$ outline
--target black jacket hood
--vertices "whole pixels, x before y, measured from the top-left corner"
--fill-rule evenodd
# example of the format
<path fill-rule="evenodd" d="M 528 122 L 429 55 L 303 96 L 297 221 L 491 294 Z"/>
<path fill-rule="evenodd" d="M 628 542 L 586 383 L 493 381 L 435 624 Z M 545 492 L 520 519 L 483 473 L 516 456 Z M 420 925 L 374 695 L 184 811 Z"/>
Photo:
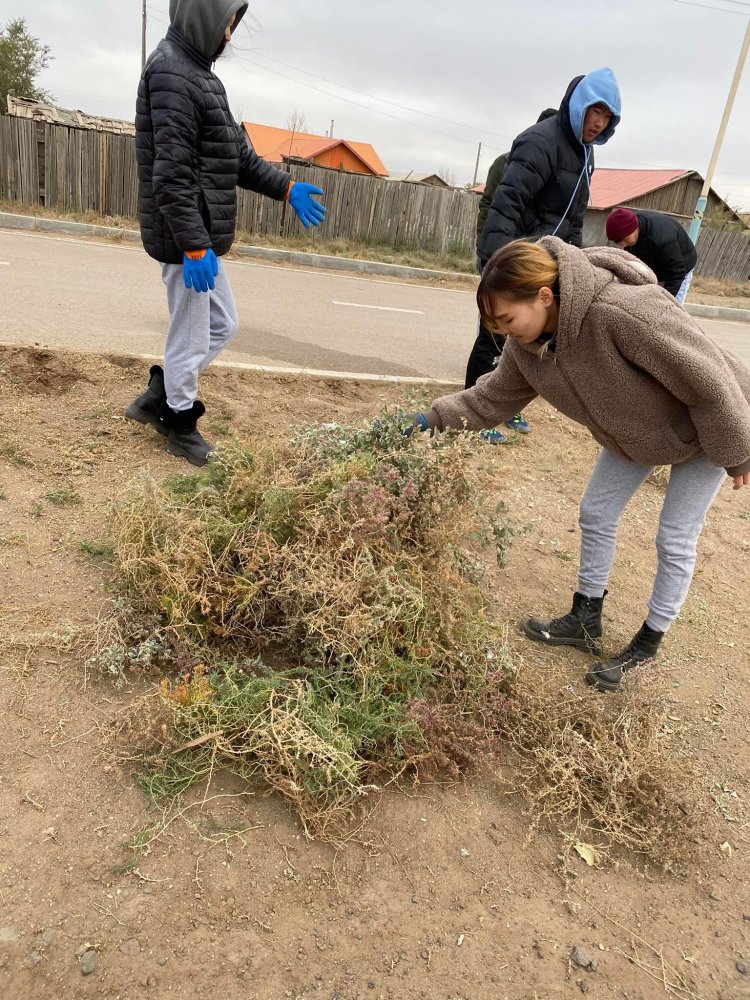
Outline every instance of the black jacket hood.
<path fill-rule="evenodd" d="M 223 47 L 225 29 L 234 16 L 238 17 L 233 31 L 248 9 L 248 4 L 242 0 L 170 0 L 170 21 L 173 27 L 181 32 L 207 59 L 212 60 L 218 55 Z"/>

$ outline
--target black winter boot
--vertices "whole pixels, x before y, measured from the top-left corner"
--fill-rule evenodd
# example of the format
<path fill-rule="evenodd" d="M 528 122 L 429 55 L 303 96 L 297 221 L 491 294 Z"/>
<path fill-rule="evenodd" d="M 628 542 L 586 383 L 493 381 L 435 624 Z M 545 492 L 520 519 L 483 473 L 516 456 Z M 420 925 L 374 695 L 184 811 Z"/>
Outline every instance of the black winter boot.
<path fill-rule="evenodd" d="M 598 598 L 590 598 L 576 591 L 573 598 L 572 610 L 565 616 L 551 620 L 535 618 L 528 618 L 523 625 L 523 630 L 528 637 L 549 645 L 569 645 L 590 652 L 595 655 L 601 655 L 602 650 L 601 643 L 602 629 L 601 616 L 604 597 Z"/>
<path fill-rule="evenodd" d="M 168 431 L 165 425 L 161 423 L 159 417 L 162 405 L 166 405 L 166 395 L 164 383 L 164 373 L 161 366 L 155 365 L 151 367 L 148 387 L 142 394 L 130 403 L 125 412 L 126 417 L 142 424 L 152 424 L 161 435 L 166 435 Z"/>
<path fill-rule="evenodd" d="M 206 465 L 213 447 L 205 440 L 197 429 L 197 422 L 205 413 L 205 405 L 200 401 L 195 401 L 189 410 L 179 411 L 172 411 L 165 401 L 160 412 L 160 421 L 168 435 L 167 444 L 167 451 L 174 456 L 184 458 L 193 465 L 201 467 Z"/>
<path fill-rule="evenodd" d="M 586 681 L 600 691 L 613 692 L 618 690 L 624 673 L 633 668 L 654 658 L 665 633 L 653 630 L 644 622 L 638 633 L 621 653 L 607 660 L 593 665 L 586 675 Z"/>

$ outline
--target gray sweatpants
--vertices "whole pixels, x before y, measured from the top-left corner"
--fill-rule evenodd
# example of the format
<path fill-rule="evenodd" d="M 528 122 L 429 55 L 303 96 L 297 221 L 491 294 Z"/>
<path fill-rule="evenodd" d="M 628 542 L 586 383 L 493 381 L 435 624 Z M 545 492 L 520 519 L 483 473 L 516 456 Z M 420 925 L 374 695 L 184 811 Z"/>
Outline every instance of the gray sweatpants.
<path fill-rule="evenodd" d="M 174 411 L 190 409 L 198 394 L 198 379 L 200 374 L 216 357 L 238 331 L 239 325 L 234 301 L 223 261 L 219 260 L 219 273 L 215 280 L 215 289 L 199 293 L 184 286 L 182 265 L 162 264 L 162 279 L 166 287 L 170 322 L 164 353 L 164 378 L 168 405 Z"/>
<path fill-rule="evenodd" d="M 705 455 L 689 462 L 672 466 L 656 537 L 657 572 L 648 606 L 647 625 L 663 633 L 677 617 L 689 590 L 696 559 L 697 542 L 707 513 L 727 475 L 726 471 L 710 463 Z M 654 468 L 627 462 L 604 449 L 598 459 L 581 503 L 579 521 L 582 534 L 579 573 L 579 592 L 589 597 L 603 597 L 615 555 L 617 530 L 624 507 Z"/>

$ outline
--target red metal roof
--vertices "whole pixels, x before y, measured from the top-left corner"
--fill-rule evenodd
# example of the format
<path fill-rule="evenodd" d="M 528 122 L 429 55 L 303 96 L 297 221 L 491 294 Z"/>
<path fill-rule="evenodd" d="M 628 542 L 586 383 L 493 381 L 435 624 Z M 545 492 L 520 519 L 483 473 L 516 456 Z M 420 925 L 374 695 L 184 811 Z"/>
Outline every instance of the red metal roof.
<path fill-rule="evenodd" d="M 631 169 L 596 168 L 591 179 L 591 195 L 590 208 L 604 210 L 620 205 L 651 192 L 693 172 L 679 169 L 661 169 L 653 170 Z"/>
<path fill-rule="evenodd" d="M 624 203 L 669 184 L 693 172 L 680 169 L 658 169 L 654 170 L 607 168 L 597 168 L 592 176 L 590 208 L 605 210 Z M 480 184 L 470 190 L 480 194 L 484 192 L 485 184 Z"/>
<path fill-rule="evenodd" d="M 283 157 L 298 157 L 302 159 L 310 159 L 326 150 L 339 145 L 347 147 L 374 175 L 387 176 L 388 172 L 371 144 L 351 141 L 336 137 L 332 138 L 248 122 L 242 122 L 256 153 L 271 162 L 280 162 Z"/>

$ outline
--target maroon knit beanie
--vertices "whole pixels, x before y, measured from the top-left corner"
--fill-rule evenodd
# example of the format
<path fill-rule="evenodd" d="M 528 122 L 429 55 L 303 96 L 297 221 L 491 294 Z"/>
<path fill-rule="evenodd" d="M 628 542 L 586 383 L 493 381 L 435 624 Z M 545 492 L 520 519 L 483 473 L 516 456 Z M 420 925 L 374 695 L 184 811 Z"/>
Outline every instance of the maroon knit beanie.
<path fill-rule="evenodd" d="M 617 208 L 610 213 L 606 221 L 606 234 L 609 241 L 616 243 L 624 239 L 635 231 L 638 227 L 638 219 L 634 212 L 629 209 L 623 208 Z"/>

